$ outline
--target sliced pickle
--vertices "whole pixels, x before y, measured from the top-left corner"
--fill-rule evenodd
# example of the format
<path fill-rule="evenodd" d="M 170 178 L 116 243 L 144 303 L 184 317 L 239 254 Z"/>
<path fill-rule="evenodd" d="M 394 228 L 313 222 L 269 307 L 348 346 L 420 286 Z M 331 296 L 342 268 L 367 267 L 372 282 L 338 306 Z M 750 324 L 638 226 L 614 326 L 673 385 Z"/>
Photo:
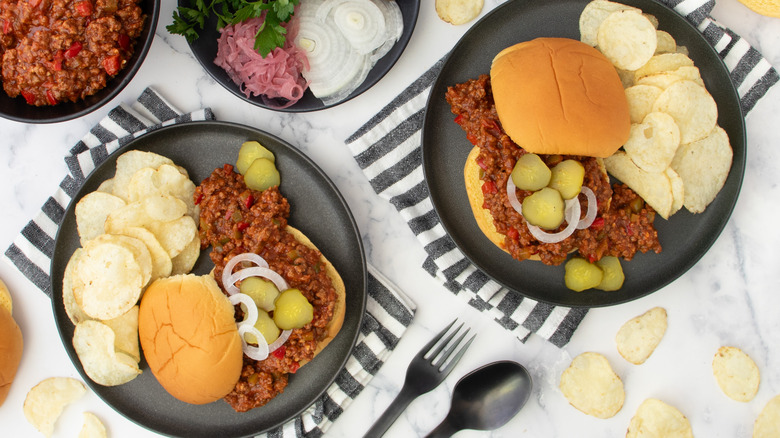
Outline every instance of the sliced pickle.
<path fill-rule="evenodd" d="M 280 329 L 284 330 L 300 328 L 312 321 L 313 317 L 313 307 L 302 293 L 297 289 L 294 288 L 285 290 L 276 300 L 273 318 L 275 323 Z"/>
<path fill-rule="evenodd" d="M 244 176 L 255 159 L 264 158 L 268 159 L 272 162 L 275 162 L 274 154 L 269 150 L 256 141 L 245 141 L 241 146 L 239 150 L 236 165 L 238 172 Z"/>
<path fill-rule="evenodd" d="M 280 184 L 280 175 L 274 163 L 270 160 L 266 158 L 258 158 L 252 162 L 245 175 L 244 178 L 246 185 L 251 189 L 259 191 L 263 191 L 269 188 Z"/>
<path fill-rule="evenodd" d="M 267 344 L 271 344 L 278 338 L 281 333 L 281 331 L 276 325 L 273 319 L 269 315 L 269 314 L 261 309 L 258 309 L 258 317 L 254 326 L 263 336 Z M 246 342 L 253 344 L 257 344 L 257 339 L 253 334 L 249 333 L 245 335 Z"/>
<path fill-rule="evenodd" d="M 565 270 L 564 279 L 567 288 L 578 292 L 596 287 L 601 283 L 603 276 L 603 272 L 601 268 L 595 264 L 593 264 L 580 257 L 572 257 L 565 265 Z"/>
<path fill-rule="evenodd" d="M 241 282 L 240 287 L 240 292 L 250 296 L 254 301 L 258 308 L 268 312 L 274 310 L 274 303 L 280 293 L 280 292 L 273 282 L 260 277 L 248 277 Z"/>
<path fill-rule="evenodd" d="M 559 191 L 564 200 L 575 198 L 580 192 L 583 184 L 585 171 L 583 166 L 580 162 L 573 160 L 564 160 L 552 168 L 549 186 Z"/>
<path fill-rule="evenodd" d="M 522 213 L 528 223 L 547 230 L 553 230 L 559 227 L 564 221 L 565 205 L 560 193 L 556 190 L 548 187 L 542 189 L 533 193 L 525 198 L 522 203 Z"/>
<path fill-rule="evenodd" d="M 614 291 L 620 289 L 622 286 L 625 278 L 622 269 L 622 267 L 618 258 L 613 256 L 605 256 L 595 263 L 603 270 L 603 277 L 601 283 L 595 288 L 606 291 Z"/>
<path fill-rule="evenodd" d="M 516 187 L 522 190 L 536 191 L 548 185 L 551 178 L 551 170 L 538 155 L 530 153 L 526 153 L 518 159 L 512 172 L 511 177 Z"/>

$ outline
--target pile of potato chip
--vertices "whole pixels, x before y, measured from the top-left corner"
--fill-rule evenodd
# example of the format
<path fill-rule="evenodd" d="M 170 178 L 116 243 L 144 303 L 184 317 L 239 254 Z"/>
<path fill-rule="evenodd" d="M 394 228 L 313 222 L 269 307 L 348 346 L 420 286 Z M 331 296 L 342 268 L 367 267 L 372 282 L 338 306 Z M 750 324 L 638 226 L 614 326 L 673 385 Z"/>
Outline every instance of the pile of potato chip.
<path fill-rule="evenodd" d="M 66 406 L 85 396 L 87 390 L 84 384 L 78 380 L 67 377 L 50 377 L 35 385 L 28 393 L 24 401 L 23 410 L 25 417 L 39 432 L 48 437 L 53 434 L 56 423 Z M 105 426 L 96 415 L 90 412 L 84 412 L 82 427 L 79 433 L 79 438 L 104 438 L 108 435 Z"/>
<path fill-rule="evenodd" d="M 81 246 L 74 251 L 65 269 L 63 280 L 63 301 L 66 312 L 75 326 L 73 344 L 86 374 L 98 384 L 109 386 L 124 384 L 139 375 L 140 352 L 138 342 L 138 302 L 146 286 L 156 279 L 189 272 L 200 254 L 200 241 L 197 227 L 198 209 L 193 200 L 195 186 L 184 169 L 174 164 L 172 160 L 154 153 L 134 150 L 117 157 L 115 176 L 101 184 L 99 188 L 80 199 L 74 209 Z"/>
<path fill-rule="evenodd" d="M 733 154 L 727 133 L 717 124 L 718 111 L 716 103 L 705 87 L 698 69 L 688 56 L 686 48 L 677 44 L 673 36 L 659 29 L 657 18 L 637 8 L 606 0 L 594 0 L 586 5 L 580 17 L 579 26 L 582 41 L 599 49 L 616 67 L 625 88 L 632 124 L 629 138 L 621 150 L 605 160 L 608 172 L 629 186 L 663 217 L 667 219 L 682 207 L 693 213 L 701 213 L 712 202 L 725 183 L 731 166 Z"/>

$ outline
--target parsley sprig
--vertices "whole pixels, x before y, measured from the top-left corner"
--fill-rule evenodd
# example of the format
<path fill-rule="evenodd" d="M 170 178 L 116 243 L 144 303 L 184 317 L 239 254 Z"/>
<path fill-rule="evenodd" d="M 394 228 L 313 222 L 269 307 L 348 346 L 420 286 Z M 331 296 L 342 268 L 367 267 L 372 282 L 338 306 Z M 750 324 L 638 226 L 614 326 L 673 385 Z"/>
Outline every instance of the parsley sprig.
<path fill-rule="evenodd" d="M 294 9 L 300 0 L 258 0 L 254 1 L 242 0 L 190 0 L 191 7 L 179 6 L 173 13 L 173 23 L 165 27 L 172 34 L 178 34 L 183 36 L 191 43 L 199 37 L 199 31 L 204 29 L 206 21 L 212 14 L 217 17 L 217 26 L 218 30 L 229 24 L 236 24 L 251 18 L 260 17 L 265 13 L 265 19 L 255 36 L 254 48 L 264 57 L 276 48 L 284 45 L 287 31 L 282 24 L 288 22 L 294 13 Z"/>

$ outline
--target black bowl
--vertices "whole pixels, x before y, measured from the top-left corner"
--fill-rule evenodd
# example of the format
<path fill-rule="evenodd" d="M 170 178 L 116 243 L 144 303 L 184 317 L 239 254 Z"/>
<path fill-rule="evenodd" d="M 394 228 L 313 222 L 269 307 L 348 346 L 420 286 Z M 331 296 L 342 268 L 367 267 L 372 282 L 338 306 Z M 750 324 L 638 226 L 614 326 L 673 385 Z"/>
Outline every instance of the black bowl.
<path fill-rule="evenodd" d="M 137 40 L 134 54 L 128 61 L 124 68 L 114 77 L 109 79 L 105 88 L 90 96 L 77 102 L 65 102 L 52 106 L 39 107 L 28 105 L 23 97 L 10 98 L 4 91 L 0 90 L 0 117 L 27 123 L 50 123 L 66 121 L 83 116 L 101 107 L 112 99 L 131 81 L 143 62 L 152 44 L 158 20 L 160 5 L 160 0 L 141 0 L 141 7 L 147 17 L 141 35 Z"/>

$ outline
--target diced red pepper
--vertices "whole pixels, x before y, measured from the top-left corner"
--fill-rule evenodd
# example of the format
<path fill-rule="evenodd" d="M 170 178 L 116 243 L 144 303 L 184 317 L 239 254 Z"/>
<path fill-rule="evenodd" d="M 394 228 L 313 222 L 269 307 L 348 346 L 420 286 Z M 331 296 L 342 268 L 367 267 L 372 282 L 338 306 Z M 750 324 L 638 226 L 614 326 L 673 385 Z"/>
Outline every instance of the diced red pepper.
<path fill-rule="evenodd" d="M 492 181 L 485 181 L 482 186 L 482 190 L 483 194 L 493 194 L 497 192 L 497 188 L 494 182 Z"/>
<path fill-rule="evenodd" d="M 487 170 L 487 166 L 484 161 L 483 159 L 478 159 L 477 162 L 478 166 L 483 170 Z"/>
<path fill-rule="evenodd" d="M 247 209 L 251 208 L 254 203 L 254 198 L 251 194 L 245 199 L 244 204 Z"/>
<path fill-rule="evenodd" d="M 5 34 L 9 34 L 12 30 L 12 25 L 11 21 L 7 20 L 4 20 L 3 27 L 3 33 Z"/>
<path fill-rule="evenodd" d="M 104 59 L 102 65 L 107 74 L 112 75 L 112 76 L 119 72 L 120 68 L 120 59 L 119 55 L 113 55 Z"/>
<path fill-rule="evenodd" d="M 596 255 L 594 254 L 589 254 L 588 256 L 588 260 L 591 264 L 596 262 L 597 260 L 598 262 Z"/>
<path fill-rule="evenodd" d="M 56 105 L 58 102 L 56 98 L 51 90 L 47 90 L 46 92 L 46 96 L 47 100 L 50 105 Z"/>
<path fill-rule="evenodd" d="M 290 365 L 290 373 L 296 373 L 296 371 L 300 368 L 300 364 L 297 362 L 292 362 Z"/>
<path fill-rule="evenodd" d="M 29 91 L 25 90 L 21 91 L 21 93 L 28 104 L 33 105 L 35 104 L 36 100 L 35 96 Z"/>
<path fill-rule="evenodd" d="M 460 125 L 461 124 L 463 123 L 464 119 L 463 115 L 461 114 L 460 114 L 455 117 L 454 122 Z"/>
<path fill-rule="evenodd" d="M 237 227 L 238 231 L 243 231 L 247 228 L 249 227 L 249 223 L 245 222 L 242 221 L 237 224 Z"/>
<path fill-rule="evenodd" d="M 119 34 L 118 39 L 117 41 L 120 48 L 124 50 L 129 50 L 131 47 L 131 42 L 130 37 L 126 34 Z"/>
<path fill-rule="evenodd" d="M 35 8 L 40 4 L 42 0 L 29 0 L 29 2 L 28 2 L 31 8 Z"/>
<path fill-rule="evenodd" d="M 474 145 L 477 145 L 478 142 L 476 136 L 475 137 L 472 133 L 468 133 L 467 135 L 467 139 Z"/>
<path fill-rule="evenodd" d="M 199 205 L 202 201 L 204 196 L 203 193 L 200 193 L 198 196 L 194 201 L 195 205 Z"/>
<path fill-rule="evenodd" d="M 602 229 L 605 225 L 605 221 L 603 217 L 596 217 L 590 227 L 591 229 L 598 230 Z"/>
<path fill-rule="evenodd" d="M 51 69 L 55 71 L 61 71 L 62 69 L 62 63 L 65 56 L 63 51 L 61 50 L 60 50 L 55 53 L 53 61 L 50 64 Z"/>
<path fill-rule="evenodd" d="M 91 1 L 87 0 L 80 0 L 73 4 L 75 9 L 78 15 L 84 17 L 88 17 L 92 15 L 93 9 L 93 5 Z"/>
<path fill-rule="evenodd" d="M 512 227 L 507 228 L 506 236 L 513 240 L 518 240 L 519 238 L 519 232 L 516 228 Z"/>
<path fill-rule="evenodd" d="M 78 41 L 74 41 L 71 45 L 64 53 L 65 58 L 73 58 L 77 56 L 83 48 L 83 44 Z"/>
<path fill-rule="evenodd" d="M 284 345 L 282 345 L 271 353 L 272 355 L 278 359 L 282 359 L 285 355 L 286 351 L 286 349 Z"/>

